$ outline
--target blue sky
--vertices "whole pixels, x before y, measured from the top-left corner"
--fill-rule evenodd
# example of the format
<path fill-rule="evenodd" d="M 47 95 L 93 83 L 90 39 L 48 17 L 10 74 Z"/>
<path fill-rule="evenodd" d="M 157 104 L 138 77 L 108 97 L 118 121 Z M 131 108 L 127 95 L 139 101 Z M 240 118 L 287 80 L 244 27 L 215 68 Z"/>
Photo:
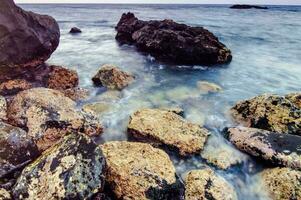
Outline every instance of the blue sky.
<path fill-rule="evenodd" d="M 275 4 L 294 5 L 301 5 L 301 0 L 15 0 L 16 3 L 181 3 L 186 4 L 184 3 L 201 4 L 235 4 L 239 3 L 244 4 L 270 4 L 277 5 Z"/>

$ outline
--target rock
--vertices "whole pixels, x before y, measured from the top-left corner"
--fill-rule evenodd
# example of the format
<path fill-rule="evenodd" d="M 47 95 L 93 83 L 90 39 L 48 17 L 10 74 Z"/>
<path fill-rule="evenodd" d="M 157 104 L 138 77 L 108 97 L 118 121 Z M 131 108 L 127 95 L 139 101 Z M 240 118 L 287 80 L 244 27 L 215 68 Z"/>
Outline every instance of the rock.
<path fill-rule="evenodd" d="M 108 110 L 109 110 L 109 109 L 111 105 L 107 103 L 103 102 L 99 102 L 95 103 L 87 104 L 83 106 L 83 110 L 86 112 L 91 113 L 91 112 L 99 115 L 100 114 Z"/>
<path fill-rule="evenodd" d="M 103 86 L 109 89 L 116 90 L 122 90 L 134 81 L 134 76 L 126 72 L 121 71 L 118 67 L 111 65 L 103 65 L 98 72 L 92 79 L 92 80 L 96 86 Z"/>
<path fill-rule="evenodd" d="M 79 80 L 78 73 L 77 75 L 76 71 L 67 69 L 60 66 L 50 66 L 51 70 L 47 78 L 47 82 L 46 84 L 47 88 L 49 88 L 59 90 L 65 90 L 74 88 L 78 86 Z"/>
<path fill-rule="evenodd" d="M 77 133 L 79 134 L 71 134 L 65 137 L 61 143 L 54 146 L 42 154 L 39 158 L 24 169 L 13 189 L 13 195 L 15 199 L 87 199 L 103 189 L 104 184 L 105 162 L 101 149 L 89 138 L 83 134 Z"/>
<path fill-rule="evenodd" d="M 81 33 L 82 32 L 81 29 L 80 29 L 76 27 L 72 27 L 70 31 L 69 32 L 69 33 L 74 34 Z"/>
<path fill-rule="evenodd" d="M 226 63 L 230 62 L 232 58 L 231 51 L 223 44 L 209 31 L 201 27 L 191 27 L 184 24 L 180 24 L 170 20 L 157 21 L 153 20 L 149 21 L 138 20 L 133 13 L 124 13 L 116 27 L 117 33 L 116 40 L 122 44 L 134 44 L 140 51 L 148 53 L 152 56 L 160 60 L 178 64 L 193 65 L 209 65 Z"/>
<path fill-rule="evenodd" d="M 59 43 L 60 32 L 58 24 L 52 17 L 45 15 L 40 15 L 32 12 L 28 12 L 15 5 L 14 0 L 1 0 L 0 11 L 1 15 L 0 20 L 0 41 L 1 45 L 0 50 L 0 66 L 4 65 L 8 66 L 23 65 L 21 66 L 37 65 L 42 63 L 47 60 L 57 47 Z"/>
<path fill-rule="evenodd" d="M 0 199 L 3 200 L 9 200 L 13 199 L 11 197 L 11 193 L 10 195 L 9 191 L 5 190 L 4 188 L 0 188 Z"/>
<path fill-rule="evenodd" d="M 171 108 L 167 107 L 164 107 L 159 109 L 162 110 L 172 112 L 183 117 L 184 115 L 184 110 L 182 108 L 178 107 L 169 107 Z"/>
<path fill-rule="evenodd" d="M 265 94 L 253 98 L 249 100 L 242 101 L 238 103 L 231 109 L 231 113 L 234 119 L 238 122 L 243 124 L 244 126 L 262 129 L 280 133 L 286 133 L 298 135 L 301 135 L 301 107 L 293 100 L 291 96 L 285 96 L 271 95 Z M 298 94 L 293 94 L 296 96 Z"/>
<path fill-rule="evenodd" d="M 0 120 L 5 120 L 7 119 L 6 114 L 7 116 L 7 104 L 6 99 L 2 96 L 0 96 Z"/>
<path fill-rule="evenodd" d="M 237 199 L 237 195 L 232 185 L 231 185 L 223 178 L 215 174 L 214 171 L 209 168 L 204 168 L 206 169 L 198 170 L 193 170 L 189 172 L 186 178 L 185 185 L 185 200 L 207 199 L 222 200 L 235 200 Z"/>
<path fill-rule="evenodd" d="M 229 140 L 239 149 L 253 156 L 258 157 L 267 161 L 273 164 L 282 166 L 286 166 L 297 169 L 301 169 L 301 151 L 300 147 L 301 141 L 301 137 L 299 136 L 287 134 L 282 134 L 251 128 L 239 127 L 237 128 L 228 128 L 227 132 Z"/>
<path fill-rule="evenodd" d="M 154 148 L 149 144 L 129 142 L 109 142 L 101 145 L 101 147 L 107 162 L 107 173 L 106 180 L 118 199 L 131 199 L 135 200 L 154 199 L 178 199 L 181 194 L 181 184 L 177 178 L 175 169 L 168 155 L 162 150 Z"/>
<path fill-rule="evenodd" d="M 108 90 L 104 92 L 98 95 L 97 94 L 97 99 L 95 100 L 106 102 L 112 102 L 120 100 L 122 97 L 122 93 L 120 91 L 116 90 Z"/>
<path fill-rule="evenodd" d="M 4 178 L 7 174 L 13 173 L 14 170 L 18 169 L 25 164 L 26 164 L 36 158 L 40 154 L 36 145 L 31 137 L 27 136 L 26 132 L 21 129 L 2 122 L 0 122 L 0 164 L 1 162 L 0 169 L 0 179 Z"/>
<path fill-rule="evenodd" d="M 222 89 L 219 85 L 218 85 L 214 83 L 212 83 L 205 81 L 198 81 L 197 84 L 197 86 L 201 92 L 206 93 L 204 94 L 211 93 L 215 93 L 223 90 Z"/>
<path fill-rule="evenodd" d="M 301 199 L 301 171 L 295 170 L 288 168 L 272 168 L 270 169 L 266 169 L 262 172 L 260 174 L 263 184 L 267 190 L 269 194 L 271 199 L 276 200 L 293 199 L 297 200 Z"/>
<path fill-rule="evenodd" d="M 0 94 L 3 95 L 13 95 L 21 91 L 29 89 L 33 87 L 32 84 L 27 81 L 23 79 L 12 79 L 14 80 L 9 80 L 1 83 L 0 86 Z"/>
<path fill-rule="evenodd" d="M 208 130 L 205 129 L 196 124 L 190 123 L 180 116 L 170 111 L 155 109 L 143 109 L 136 112 L 130 117 L 130 121 L 128 127 L 128 133 L 132 135 L 137 139 L 157 144 L 164 144 L 168 146 L 177 149 L 181 155 L 196 153 L 202 150 L 209 134 Z"/>
<path fill-rule="evenodd" d="M 287 95 L 284 97 L 294 104 L 297 108 L 301 109 L 301 93 L 292 93 Z"/>
<path fill-rule="evenodd" d="M 72 88 L 61 91 L 66 97 L 68 97 L 74 101 L 77 101 L 86 99 L 89 95 L 89 91 L 86 89 L 81 88 L 77 87 L 73 88 Z"/>
<path fill-rule="evenodd" d="M 22 128 L 28 131 L 28 135 L 34 138 L 40 150 L 44 150 L 56 143 L 68 132 L 72 132 L 72 131 L 85 133 L 90 136 L 99 135 L 102 131 L 102 127 L 99 123 L 97 117 L 87 113 L 79 112 L 75 109 L 76 103 L 57 90 L 42 88 L 36 88 L 24 91 L 17 94 L 12 100 L 8 107 L 8 120 L 11 124 Z"/>
<path fill-rule="evenodd" d="M 268 7 L 264 6 L 252 5 L 238 4 L 232 6 L 229 8 L 234 9 L 254 9 L 252 8 L 257 9 L 268 9 Z"/>

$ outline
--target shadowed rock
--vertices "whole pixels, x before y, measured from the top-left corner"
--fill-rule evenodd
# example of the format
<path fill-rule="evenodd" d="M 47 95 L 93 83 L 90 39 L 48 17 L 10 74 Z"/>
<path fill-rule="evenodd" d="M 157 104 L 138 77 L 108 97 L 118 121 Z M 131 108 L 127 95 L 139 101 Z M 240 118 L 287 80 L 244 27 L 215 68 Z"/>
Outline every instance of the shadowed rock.
<path fill-rule="evenodd" d="M 70 31 L 68 32 L 72 34 L 77 34 L 82 32 L 81 29 L 80 29 L 76 27 L 72 27 Z"/>
<path fill-rule="evenodd" d="M 234 9 L 267 9 L 269 8 L 265 6 L 251 5 L 241 4 L 237 4 L 232 6 L 229 8 Z"/>
<path fill-rule="evenodd" d="M 0 66 L 6 65 L 7 66 L 13 66 L 17 65 L 22 66 L 35 66 L 42 63 L 47 60 L 57 47 L 59 43 L 60 32 L 58 24 L 51 16 L 41 15 L 35 13 L 26 11 L 15 5 L 14 0 L 1 0 L 0 9 Z"/>
<path fill-rule="evenodd" d="M 182 24 L 177 23 L 171 20 L 155 21 L 156 20 L 148 21 L 139 20 L 133 13 L 124 13 L 121 18 L 116 27 L 117 33 L 116 40 L 122 44 L 134 44 L 140 51 L 148 53 L 160 60 L 179 64 L 196 65 L 194 64 L 206 65 L 220 64 L 230 62 L 232 58 L 231 51 L 223 44 L 209 31 L 201 27 L 192 27 Z"/>
<path fill-rule="evenodd" d="M 297 169 L 301 169 L 301 137 L 293 135 L 287 134 L 283 134 L 275 133 L 258 129 L 250 128 L 239 127 L 237 128 L 228 128 L 227 133 L 230 141 L 239 149 L 253 156 L 258 157 L 276 165 L 285 166 Z"/>

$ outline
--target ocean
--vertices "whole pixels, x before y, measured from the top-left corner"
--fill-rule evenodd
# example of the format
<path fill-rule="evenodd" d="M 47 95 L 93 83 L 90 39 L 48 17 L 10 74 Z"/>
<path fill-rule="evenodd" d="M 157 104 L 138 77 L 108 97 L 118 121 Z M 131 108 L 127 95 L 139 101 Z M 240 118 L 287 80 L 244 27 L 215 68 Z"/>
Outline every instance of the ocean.
<path fill-rule="evenodd" d="M 101 115 L 101 120 L 106 129 L 99 142 L 128 139 L 126 132 L 129 116 L 139 108 L 152 107 L 173 107 L 177 106 L 183 108 L 187 119 L 193 122 L 203 125 L 211 131 L 211 136 L 208 142 L 208 150 L 215 154 L 221 151 L 229 151 L 243 160 L 241 165 L 225 170 L 220 170 L 210 165 L 216 172 L 233 184 L 240 200 L 268 199 L 264 189 L 257 174 L 265 167 L 262 163 L 236 150 L 222 135 L 222 130 L 226 127 L 235 125 L 229 116 L 229 109 L 238 101 L 265 93 L 284 94 L 301 90 L 301 7 L 295 6 L 272 6 L 267 10 L 237 10 L 229 9 L 229 5 L 151 5 L 67 4 L 23 4 L 22 8 L 36 12 L 53 16 L 59 23 L 61 34 L 60 45 L 47 63 L 61 65 L 77 71 L 80 78 L 80 86 L 89 90 L 90 94 L 88 99 L 79 103 L 79 107 L 88 103 L 98 102 L 105 91 L 101 88 L 94 87 L 91 78 L 103 64 L 114 64 L 136 76 L 136 82 L 118 94 L 118 98 L 109 99 L 110 108 Z M 116 33 L 114 29 L 123 12 L 132 12 L 139 18 L 144 20 L 159 19 L 170 19 L 193 26 L 202 26 L 214 33 L 232 52 L 233 56 L 232 62 L 228 64 L 208 67 L 204 66 L 184 66 L 168 65 L 157 61 L 149 55 L 138 53 L 134 46 L 119 46 L 115 39 Z M 201 168 L 209 164 L 198 155 L 186 158 L 180 158 L 170 152 L 171 157 L 177 170 L 179 176 L 183 178 L 188 170 Z M 199 94 L 196 85 L 197 81 L 209 81 L 217 84 L 224 88 L 222 92 L 212 94 Z M 83 32 L 77 35 L 69 35 L 69 29 L 74 26 L 79 27 Z"/>

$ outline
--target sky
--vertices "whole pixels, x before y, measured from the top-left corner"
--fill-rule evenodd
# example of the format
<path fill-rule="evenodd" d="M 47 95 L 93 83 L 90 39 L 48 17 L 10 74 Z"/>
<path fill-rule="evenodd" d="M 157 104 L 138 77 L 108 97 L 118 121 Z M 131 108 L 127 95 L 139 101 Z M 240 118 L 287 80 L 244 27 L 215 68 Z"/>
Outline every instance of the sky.
<path fill-rule="evenodd" d="M 173 3 L 194 4 L 247 4 L 252 4 L 273 5 L 301 5 L 301 0 L 15 0 L 16 3 L 147 3 L 167 3 L 165 4 Z"/>

